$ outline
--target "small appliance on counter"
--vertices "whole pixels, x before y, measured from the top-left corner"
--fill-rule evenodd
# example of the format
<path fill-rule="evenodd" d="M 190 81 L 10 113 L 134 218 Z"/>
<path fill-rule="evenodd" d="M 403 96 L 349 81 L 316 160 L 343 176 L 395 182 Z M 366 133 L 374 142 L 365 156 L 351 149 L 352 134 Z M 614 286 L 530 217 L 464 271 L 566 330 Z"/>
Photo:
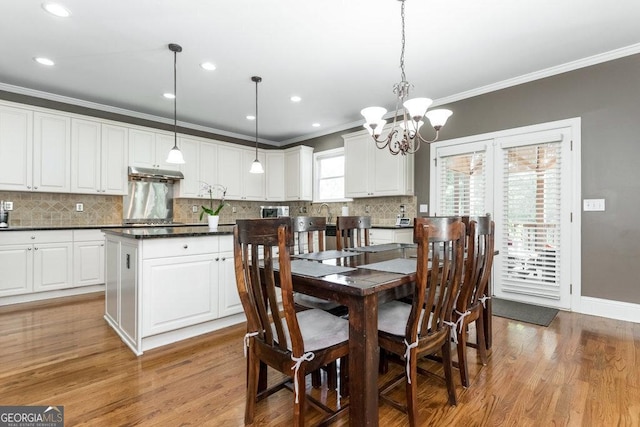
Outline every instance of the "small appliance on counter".
<path fill-rule="evenodd" d="M 260 218 L 274 218 L 286 216 L 289 216 L 289 206 L 260 206 Z"/>
<path fill-rule="evenodd" d="M 401 217 L 397 217 L 395 225 L 399 227 L 411 227 L 411 219 L 409 218 Z"/>
<path fill-rule="evenodd" d="M 5 203 L 4 201 L 0 201 L 0 228 L 7 228 L 9 225 L 9 213 L 5 208 Z"/>

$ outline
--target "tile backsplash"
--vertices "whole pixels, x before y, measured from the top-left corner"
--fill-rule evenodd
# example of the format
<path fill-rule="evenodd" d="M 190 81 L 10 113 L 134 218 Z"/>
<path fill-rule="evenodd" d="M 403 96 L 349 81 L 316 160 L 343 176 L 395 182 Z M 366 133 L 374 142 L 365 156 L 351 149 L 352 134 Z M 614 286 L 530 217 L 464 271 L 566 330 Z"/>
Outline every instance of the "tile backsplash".
<path fill-rule="evenodd" d="M 123 197 L 119 196 L 54 193 L 14 192 L 0 191 L 0 200 L 13 201 L 13 209 L 9 216 L 9 227 L 110 225 L 121 224 Z M 374 225 L 395 225 L 396 216 L 400 213 L 400 205 L 405 205 L 405 217 L 413 219 L 416 215 L 416 198 L 412 196 L 395 196 L 387 197 L 359 199 L 344 203 L 328 203 L 333 223 L 336 216 L 341 214 L 341 206 L 348 206 L 350 215 L 370 215 Z M 236 219 L 259 218 L 260 205 L 289 205 L 291 215 L 328 216 L 326 206 L 318 213 L 321 203 L 299 202 L 264 202 L 230 201 L 221 213 L 220 224 L 234 223 Z M 199 221 L 200 209 L 203 199 L 174 199 L 174 221 L 186 223 L 206 223 L 206 217 Z M 83 212 L 76 212 L 76 203 L 83 203 Z M 197 213 L 192 212 L 193 206 L 197 206 Z"/>

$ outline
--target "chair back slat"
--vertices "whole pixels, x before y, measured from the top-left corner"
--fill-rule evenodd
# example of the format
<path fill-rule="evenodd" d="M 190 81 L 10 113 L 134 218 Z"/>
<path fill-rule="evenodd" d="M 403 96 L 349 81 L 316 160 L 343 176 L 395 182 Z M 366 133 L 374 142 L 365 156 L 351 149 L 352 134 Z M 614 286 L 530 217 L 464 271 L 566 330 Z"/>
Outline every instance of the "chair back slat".
<path fill-rule="evenodd" d="M 338 250 L 353 247 L 369 246 L 370 242 L 371 216 L 338 216 L 336 219 L 336 246 Z"/>
<path fill-rule="evenodd" d="M 418 337 L 422 340 L 435 335 L 448 334 L 449 328 L 447 322 L 451 322 L 454 305 L 459 289 L 462 278 L 465 236 L 465 226 L 459 217 L 427 217 L 415 219 L 414 225 L 414 242 L 418 244 L 418 260 L 416 276 L 416 288 L 412 304 L 412 314 L 409 318 L 415 323 L 407 325 L 407 337 L 414 340 Z M 419 323 L 419 317 L 423 309 L 425 313 L 423 321 Z"/>
<path fill-rule="evenodd" d="M 486 294 L 491 273 L 495 246 L 495 225 L 488 214 L 487 216 L 463 216 L 462 221 L 468 225 L 467 232 L 467 256 L 465 264 L 465 274 L 456 306 L 458 311 L 463 312 L 478 305 L 482 297 Z"/>
<path fill-rule="evenodd" d="M 301 254 L 305 252 L 304 247 L 305 240 L 307 244 L 307 252 L 325 251 L 325 245 L 326 219 L 327 218 L 323 217 L 300 216 L 293 218 L 293 232 L 298 236 L 298 253 Z M 314 246 L 314 237 L 317 237 L 318 246 Z"/>

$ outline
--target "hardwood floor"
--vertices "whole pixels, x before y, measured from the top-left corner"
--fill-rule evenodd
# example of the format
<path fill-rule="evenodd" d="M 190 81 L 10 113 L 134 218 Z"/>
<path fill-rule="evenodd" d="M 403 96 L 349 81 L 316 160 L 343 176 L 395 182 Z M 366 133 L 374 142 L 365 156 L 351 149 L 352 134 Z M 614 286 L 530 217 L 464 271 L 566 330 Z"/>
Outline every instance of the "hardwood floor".
<path fill-rule="evenodd" d="M 0 308 L 0 405 L 64 405 L 66 426 L 188 426 L 243 426 L 245 363 L 242 350 L 243 324 L 151 351 L 138 358 L 124 345 L 103 319 L 104 304 L 102 294 L 62 299 L 47 303 L 29 304 Z M 596 317 L 560 312 L 548 328 L 494 317 L 494 343 L 487 367 L 480 367 L 474 354 L 470 354 L 471 387 L 463 389 L 455 369 L 459 405 L 448 407 L 444 382 L 436 378 L 419 376 L 422 425 L 447 426 L 485 425 L 490 426 L 591 426 L 640 425 L 640 325 Z M 288 391 L 281 391 L 258 403 L 255 426 L 291 425 L 293 395 Z M 386 427 L 407 425 L 406 415 L 382 403 L 379 410 L 380 425 Z M 336 404 L 336 393 L 321 389 L 312 392 L 332 405 Z M 306 419 L 310 424 L 322 418 L 320 413 L 308 406 Z M 348 417 L 342 417 L 334 425 L 348 425 Z M 390 364 L 390 375 L 398 373 L 401 368 Z M 398 400 L 403 398 L 404 388 L 397 389 Z"/>

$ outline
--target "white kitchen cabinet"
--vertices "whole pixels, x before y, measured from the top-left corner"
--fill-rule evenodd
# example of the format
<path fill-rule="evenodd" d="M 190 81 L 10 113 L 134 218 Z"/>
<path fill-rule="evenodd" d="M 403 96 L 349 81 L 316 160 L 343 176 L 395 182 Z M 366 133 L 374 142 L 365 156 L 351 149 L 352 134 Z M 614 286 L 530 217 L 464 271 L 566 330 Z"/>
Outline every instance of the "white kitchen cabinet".
<path fill-rule="evenodd" d="M 313 198 L 313 148 L 305 146 L 297 146 L 292 148 L 284 150 L 285 160 L 285 200 L 300 200 L 311 201 Z"/>
<path fill-rule="evenodd" d="M 105 308 L 105 318 L 128 345 L 134 349 L 139 338 L 138 329 L 138 293 L 137 284 L 138 262 L 138 249 L 136 243 L 113 241 L 106 240 L 106 259 Z"/>
<path fill-rule="evenodd" d="M 285 165 L 284 152 L 280 150 L 269 150 L 265 152 L 265 178 L 266 200 L 271 201 L 285 201 Z"/>
<path fill-rule="evenodd" d="M 73 239 L 71 231 L 20 231 L 5 232 L 0 249 L 0 297 L 68 288 L 72 287 L 72 263 Z"/>
<path fill-rule="evenodd" d="M 393 155 L 386 149 L 382 150 L 377 148 L 375 144 L 367 132 L 359 132 L 354 134 L 344 136 L 345 158 L 345 196 L 351 198 L 373 197 L 403 195 L 414 195 L 414 155 Z"/>
<path fill-rule="evenodd" d="M 11 191 L 30 191 L 33 184 L 32 162 L 33 158 L 33 114 L 30 110 L 3 105 L 0 105 L 0 190 Z"/>
<path fill-rule="evenodd" d="M 167 155 L 174 145 L 174 136 L 169 134 L 165 134 L 133 128 L 129 130 L 129 165 L 134 166 L 160 169 L 179 170 L 179 165 L 166 163 Z M 190 159 L 185 155 L 185 162 L 194 161 L 196 159 Z"/>
<path fill-rule="evenodd" d="M 218 147 L 216 144 L 197 140 L 190 138 L 180 138 L 179 142 L 179 146 L 185 158 L 194 159 L 180 166 L 180 171 L 184 174 L 184 179 L 178 181 L 177 193 L 177 197 L 184 198 L 207 198 L 208 194 L 202 192 L 201 188 L 202 182 L 211 185 L 218 183 L 217 172 Z"/>
<path fill-rule="evenodd" d="M 265 200 L 265 174 L 250 174 L 249 172 L 251 165 L 255 159 L 255 150 L 248 149 L 228 144 L 221 144 L 218 148 L 218 182 L 227 188 L 226 198 L 229 200 L 248 200 L 261 201 Z M 264 167 L 266 161 L 264 153 L 259 151 L 258 158 Z"/>
<path fill-rule="evenodd" d="M 71 174 L 71 192 L 75 193 L 123 195 L 127 194 L 127 151 L 128 129 L 124 127 L 93 121 L 72 118 L 71 126 L 72 153 Z"/>
<path fill-rule="evenodd" d="M 74 244 L 73 249 L 73 267 L 74 271 L 73 278 L 73 282 L 74 286 L 84 286 L 101 284 L 105 283 L 105 251 L 104 234 L 99 230 L 73 230 L 73 237 Z"/>
<path fill-rule="evenodd" d="M 374 245 L 390 243 L 413 243 L 413 227 L 408 227 L 406 228 L 389 229 L 383 228 L 374 228 L 370 229 L 370 244 Z"/>
<path fill-rule="evenodd" d="M 242 304 L 238 293 L 235 276 L 234 258 L 233 249 L 233 240 L 232 236 L 220 236 L 219 241 L 219 252 L 215 258 L 216 263 L 215 267 L 217 271 L 217 281 L 219 289 L 219 316 L 223 317 L 244 312 Z"/>
<path fill-rule="evenodd" d="M 34 122 L 33 143 L 33 191 L 69 193 L 71 188 L 71 119 L 67 116 L 39 112 L 35 112 L 33 118 Z"/>

